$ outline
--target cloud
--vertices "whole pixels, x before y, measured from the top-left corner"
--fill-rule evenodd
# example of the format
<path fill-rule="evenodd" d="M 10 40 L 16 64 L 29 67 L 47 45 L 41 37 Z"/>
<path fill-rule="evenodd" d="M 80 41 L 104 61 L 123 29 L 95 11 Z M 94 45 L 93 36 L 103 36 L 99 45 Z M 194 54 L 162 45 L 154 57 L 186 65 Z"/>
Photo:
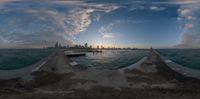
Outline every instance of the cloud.
<path fill-rule="evenodd" d="M 154 11 L 162 11 L 166 9 L 165 7 L 155 6 L 156 5 L 148 7 L 147 7 L 141 4 L 135 4 L 131 5 L 129 9 L 130 11 L 139 10 L 145 10 L 143 9 Z"/>
<path fill-rule="evenodd" d="M 180 17 L 182 17 L 189 20 L 195 20 L 196 18 L 195 17 L 195 13 L 194 15 L 195 10 L 190 8 L 179 8 L 178 10 Z"/>
<path fill-rule="evenodd" d="M 86 4 L 85 1 L 86 0 L 47 0 L 48 3 L 57 4 L 65 4 L 73 6 L 80 6 L 82 3 L 82 5 Z"/>
<path fill-rule="evenodd" d="M 2 41 L 2 44 L 0 44 L 1 47 L 17 47 L 17 46 L 21 48 L 24 47 L 40 47 L 53 45 L 55 42 L 59 42 L 63 44 L 71 44 L 72 42 L 72 40 L 67 37 L 66 38 L 67 34 L 64 33 L 56 23 L 56 22 L 52 20 L 53 18 L 52 16 L 52 18 L 48 15 L 55 15 L 58 13 L 55 11 L 49 11 L 45 10 L 45 13 L 35 14 L 40 12 L 37 10 L 27 9 L 23 11 L 15 10 L 11 10 L 3 14 L 7 15 L 6 17 L 0 16 L 1 18 L 2 19 L 6 21 L 3 21 L 7 23 L 2 27 L 0 27 L 0 35 L 2 38 L 0 38 Z M 20 15 L 18 16 L 14 16 L 10 15 L 13 13 Z M 39 10 L 41 12 L 43 12 L 43 10 Z M 4 40 L 2 40 L 3 37 Z"/>
<path fill-rule="evenodd" d="M 37 13 L 40 15 L 41 13 L 45 13 L 49 16 L 53 17 L 57 24 L 63 29 L 65 33 L 70 34 L 68 35 L 73 36 L 85 31 L 91 23 L 92 21 L 91 16 L 92 16 L 94 12 L 99 12 L 97 11 L 108 13 L 119 8 L 120 7 L 118 7 L 114 5 L 97 4 L 96 5 L 92 4 L 91 6 L 89 5 L 88 4 L 86 8 L 78 7 L 72 8 L 67 14 L 67 11 L 65 15 L 65 13 L 60 13 L 53 11 L 49 10 L 45 10 L 41 12 Z M 96 14 L 98 15 L 97 19 L 98 21 L 101 16 L 100 14 Z"/>
<path fill-rule="evenodd" d="M 99 21 L 101 17 L 101 14 L 95 14 L 94 17 L 94 21 Z"/>
<path fill-rule="evenodd" d="M 145 7 L 141 5 L 130 5 L 132 6 L 128 9 L 131 11 L 138 10 L 138 9 L 142 10 L 146 8 Z"/>
<path fill-rule="evenodd" d="M 177 21 L 180 22 L 182 21 L 182 18 L 181 17 L 177 17 Z"/>
<path fill-rule="evenodd" d="M 116 33 L 112 33 L 113 26 L 116 26 L 114 25 L 125 23 L 129 21 L 125 20 L 116 20 L 118 21 L 114 21 L 113 23 L 106 25 L 108 26 L 103 26 L 99 29 L 99 33 L 101 33 L 102 37 L 105 38 L 113 38 L 116 36 L 113 36 L 117 34 Z"/>
<path fill-rule="evenodd" d="M 112 28 L 111 26 L 106 26 L 108 27 L 101 27 L 101 29 L 99 31 L 101 34 L 103 38 L 114 38 L 114 34 L 110 32 Z"/>
<path fill-rule="evenodd" d="M 162 11 L 166 9 L 166 8 L 163 7 L 151 6 L 149 9 L 153 11 Z"/>
<path fill-rule="evenodd" d="M 189 23 L 187 24 L 185 24 L 185 28 L 188 29 L 189 29 L 193 28 L 193 24 Z"/>
<path fill-rule="evenodd" d="M 198 5 L 196 4 L 200 3 L 200 1 L 198 0 L 164 0 L 166 1 L 162 0 L 164 1 L 152 1 L 151 4 L 157 4 L 161 5 L 159 4 L 173 5 Z"/>
<path fill-rule="evenodd" d="M 192 13 L 192 10 L 190 9 L 179 9 L 181 14 L 182 15 L 186 17 Z"/>
<path fill-rule="evenodd" d="M 192 16 L 191 16 L 186 17 L 190 20 L 196 20 L 196 17 Z"/>
<path fill-rule="evenodd" d="M 9 16 L 7 17 L 0 16 L 1 17 L 3 18 L 0 19 L 6 19 L 7 21 L 4 27 L 0 27 L 0 39 L 1 43 L 0 46 L 3 47 L 31 47 L 31 45 L 34 47 L 40 47 L 44 45 L 51 45 L 58 41 L 59 42 L 63 44 L 71 44 L 75 41 L 75 36 L 79 34 L 84 32 L 96 18 L 96 22 L 97 21 L 101 18 L 101 15 L 105 13 L 109 13 L 115 10 L 120 8 L 120 6 L 113 4 L 93 3 L 89 3 L 82 1 L 63 1 L 65 0 L 59 1 L 48 0 L 40 2 L 45 4 L 41 6 L 36 2 L 33 3 L 29 2 L 20 3 L 17 5 L 12 5 L 12 7 L 8 6 L 7 8 L 6 4 L 11 3 L 13 3 L 7 1 L 3 2 L 1 1 L 0 3 L 4 4 L 3 10 L 4 9 L 9 10 L 5 12 L 2 12 L 3 15 L 7 15 Z M 55 9 L 58 5 L 65 8 L 65 10 L 61 10 Z M 9 14 L 14 13 L 18 15 L 18 16 L 9 15 Z M 37 8 L 33 7 L 33 9 L 31 6 L 37 6 Z M 28 4 L 31 5 L 29 6 L 24 6 Z M 20 8 L 17 6 L 21 4 Z M 94 17 L 97 16 L 99 17 Z"/>
<path fill-rule="evenodd" d="M 177 12 L 178 12 L 179 16 L 177 19 L 180 24 L 180 25 L 184 26 L 184 32 L 182 34 L 181 40 L 180 44 L 179 44 L 174 47 L 185 48 L 200 48 L 200 33 L 199 29 L 195 29 L 194 27 L 196 27 L 200 25 L 198 21 L 200 21 L 198 18 L 199 16 L 198 12 L 200 11 L 200 1 L 198 0 L 176 0 L 172 2 L 175 2 L 180 5 L 180 6 Z"/>
<path fill-rule="evenodd" d="M 171 0 L 170 3 L 173 4 L 186 5 L 190 4 L 189 5 L 195 4 L 195 5 L 199 3 L 200 3 L 200 1 L 198 0 Z"/>
<path fill-rule="evenodd" d="M 113 31 L 113 27 L 117 25 L 125 24 L 129 23 L 130 24 L 146 24 L 146 21 L 142 21 L 136 20 L 138 21 L 133 20 L 135 21 L 131 20 L 117 20 L 107 25 L 103 26 L 99 29 L 99 33 L 101 33 L 103 39 L 104 38 L 114 38 L 119 34 L 116 33 L 111 32 Z"/>
<path fill-rule="evenodd" d="M 197 33 L 183 33 L 182 35 L 182 39 L 181 43 L 175 46 L 175 47 L 180 48 L 200 48 L 200 38 L 199 40 L 200 36 L 200 33 L 196 32 Z"/>

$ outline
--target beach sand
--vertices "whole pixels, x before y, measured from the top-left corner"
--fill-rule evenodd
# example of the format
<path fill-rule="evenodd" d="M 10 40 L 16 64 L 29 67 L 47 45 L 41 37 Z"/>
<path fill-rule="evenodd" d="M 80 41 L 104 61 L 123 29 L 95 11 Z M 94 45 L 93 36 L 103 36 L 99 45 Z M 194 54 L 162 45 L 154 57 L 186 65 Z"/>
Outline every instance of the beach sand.
<path fill-rule="evenodd" d="M 155 51 L 151 51 L 148 57 L 140 63 L 138 63 L 139 66 L 132 65 L 133 67 L 116 70 L 98 70 L 84 67 L 79 65 L 73 66 L 70 65 L 71 60 L 67 57 L 61 52 L 57 53 L 50 58 L 40 69 L 40 70 L 33 73 L 32 74 L 34 78 L 33 80 L 23 80 L 19 78 L 10 80 L 0 80 L 0 98 L 6 99 L 7 98 L 17 99 L 21 98 L 42 99 L 66 99 L 70 98 L 80 99 L 147 99 L 145 98 L 152 99 L 200 99 L 200 80 L 193 78 L 185 76 L 179 73 L 172 70 L 163 60 Z"/>

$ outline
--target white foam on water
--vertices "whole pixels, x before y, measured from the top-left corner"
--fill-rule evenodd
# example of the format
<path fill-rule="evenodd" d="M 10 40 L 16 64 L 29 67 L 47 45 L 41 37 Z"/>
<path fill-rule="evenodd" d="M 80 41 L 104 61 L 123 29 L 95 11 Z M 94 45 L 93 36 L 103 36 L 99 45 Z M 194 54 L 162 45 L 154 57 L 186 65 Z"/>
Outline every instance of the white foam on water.
<path fill-rule="evenodd" d="M 164 61 L 166 62 L 167 63 L 173 62 L 172 61 L 168 59 Z"/>
<path fill-rule="evenodd" d="M 74 61 L 72 62 L 70 62 L 71 67 L 72 66 L 74 66 L 78 65 L 78 63 Z"/>
<path fill-rule="evenodd" d="M 119 72 L 124 73 L 126 69 L 127 71 L 127 69 L 131 70 L 140 66 L 147 58 L 146 56 L 144 57 L 137 62 L 126 67 L 118 69 Z"/>

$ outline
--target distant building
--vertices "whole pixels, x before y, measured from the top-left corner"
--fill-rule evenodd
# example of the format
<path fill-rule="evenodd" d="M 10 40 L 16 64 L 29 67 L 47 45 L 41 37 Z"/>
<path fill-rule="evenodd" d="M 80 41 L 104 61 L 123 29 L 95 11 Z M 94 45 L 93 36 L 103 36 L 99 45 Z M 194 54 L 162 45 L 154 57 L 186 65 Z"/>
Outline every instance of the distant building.
<path fill-rule="evenodd" d="M 85 43 L 84 46 L 86 48 L 88 48 L 88 43 Z"/>
<path fill-rule="evenodd" d="M 104 49 L 103 45 L 101 45 L 101 49 Z"/>
<path fill-rule="evenodd" d="M 58 48 L 59 46 L 58 42 L 56 42 L 54 48 Z"/>

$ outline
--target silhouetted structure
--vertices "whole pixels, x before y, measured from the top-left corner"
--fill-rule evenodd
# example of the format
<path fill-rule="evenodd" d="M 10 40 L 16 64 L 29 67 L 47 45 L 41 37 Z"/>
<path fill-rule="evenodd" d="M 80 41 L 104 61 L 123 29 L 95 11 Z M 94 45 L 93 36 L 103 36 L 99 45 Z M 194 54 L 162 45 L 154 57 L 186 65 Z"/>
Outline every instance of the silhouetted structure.
<path fill-rule="evenodd" d="M 54 48 L 58 48 L 59 46 L 58 42 L 57 41 L 54 47 Z"/>
<path fill-rule="evenodd" d="M 85 48 L 88 48 L 88 44 L 86 42 L 84 45 Z"/>
<path fill-rule="evenodd" d="M 150 51 L 153 52 L 153 48 L 151 46 Z"/>
<path fill-rule="evenodd" d="M 65 46 L 62 45 L 58 42 L 56 42 L 54 46 L 50 47 L 46 47 L 49 49 L 62 49 L 69 48 L 69 45 Z"/>
<path fill-rule="evenodd" d="M 104 49 L 103 45 L 101 45 L 101 49 Z"/>
<path fill-rule="evenodd" d="M 77 45 L 77 44 L 69 48 L 83 49 L 88 49 L 92 48 L 91 44 L 89 47 L 88 43 L 83 44 L 85 45 Z"/>

